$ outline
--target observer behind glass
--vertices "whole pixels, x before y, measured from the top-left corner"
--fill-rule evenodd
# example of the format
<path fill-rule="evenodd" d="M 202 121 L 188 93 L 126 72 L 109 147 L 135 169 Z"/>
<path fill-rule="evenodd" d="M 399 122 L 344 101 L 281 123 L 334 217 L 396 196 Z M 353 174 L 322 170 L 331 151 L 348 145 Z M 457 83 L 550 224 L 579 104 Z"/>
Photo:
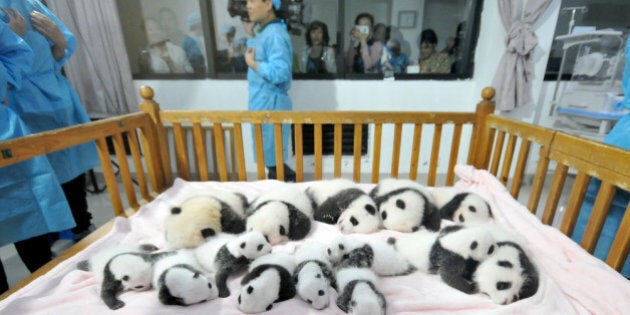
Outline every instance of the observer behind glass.
<path fill-rule="evenodd" d="M 292 80 L 292 61 L 293 51 L 286 24 L 282 18 L 285 14 L 281 10 L 281 0 L 247 0 L 247 8 L 250 20 L 258 25 L 254 37 L 248 40 L 245 60 L 248 66 L 249 100 L 248 109 L 253 111 L 274 110 L 292 110 L 292 103 L 288 93 Z M 267 124 L 262 127 L 264 154 L 264 163 L 268 170 L 268 179 L 276 179 L 276 157 L 275 152 L 274 129 L 273 125 Z M 288 158 L 288 151 L 290 135 L 290 129 L 288 125 L 282 125 L 284 159 Z M 284 163 L 284 181 L 295 181 L 295 172 Z"/>

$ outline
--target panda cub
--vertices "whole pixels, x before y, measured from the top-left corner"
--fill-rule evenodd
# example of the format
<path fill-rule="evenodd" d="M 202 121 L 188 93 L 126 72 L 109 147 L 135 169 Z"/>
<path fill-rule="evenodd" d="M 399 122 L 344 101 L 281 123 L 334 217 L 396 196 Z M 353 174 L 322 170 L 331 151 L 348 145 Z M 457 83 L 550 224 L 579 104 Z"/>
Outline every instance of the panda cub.
<path fill-rule="evenodd" d="M 537 292 L 539 284 L 539 276 L 537 270 L 522 248 L 517 244 L 513 242 L 499 242 L 494 253 L 480 264 L 473 275 L 473 280 L 476 284 L 480 293 L 489 296 L 492 301 L 498 304 L 507 304 L 533 296 Z"/>
<path fill-rule="evenodd" d="M 492 220 L 493 217 L 490 205 L 480 196 L 472 192 L 468 192 L 454 187 L 436 187 L 431 192 L 433 196 L 440 213 L 441 218 L 444 219 L 467 225 L 485 223 Z"/>
<path fill-rule="evenodd" d="M 273 306 L 273 303 L 280 302 L 293 298 L 296 293 L 296 289 L 292 277 L 294 271 L 296 266 L 294 257 L 288 254 L 282 253 L 273 253 L 259 257 L 251 263 L 248 272 L 243 278 L 241 282 L 241 292 L 237 299 L 238 303 L 237 307 L 244 313 L 258 313 L 271 310 Z"/>
<path fill-rule="evenodd" d="M 270 244 L 275 245 L 287 240 L 299 240 L 304 239 L 311 229 L 311 222 L 313 218 L 313 213 L 312 204 L 307 195 L 294 184 L 282 184 L 282 186 L 275 188 L 264 193 L 255 200 L 247 211 L 246 227 L 248 231 L 256 230 L 262 233 L 268 240 Z"/>
<path fill-rule="evenodd" d="M 344 237 L 338 237 L 329 243 L 326 249 L 326 254 L 329 260 L 336 265 L 337 268 L 351 267 L 370 268 L 379 276 L 396 276 L 411 274 L 416 269 L 408 262 L 396 251 L 394 247 L 387 244 L 378 242 L 368 243 Z"/>
<path fill-rule="evenodd" d="M 195 255 L 202 268 L 207 271 L 215 273 L 215 279 L 218 290 L 219 297 L 227 297 L 231 294 L 227 285 L 227 280 L 230 275 L 244 268 L 253 260 L 263 255 L 270 253 L 272 249 L 271 246 L 260 232 L 256 231 L 250 231 L 237 235 L 233 234 L 221 233 L 195 249 Z"/>
<path fill-rule="evenodd" d="M 105 249 L 98 252 L 93 255 L 87 260 L 82 261 L 78 263 L 77 268 L 84 271 L 91 271 L 100 285 L 100 296 L 103 301 L 110 309 L 114 310 L 122 307 L 126 304 L 118 299 L 118 295 L 123 292 L 131 290 L 136 291 L 143 291 L 151 288 L 151 279 L 153 268 L 153 264 L 150 253 L 156 251 L 158 247 L 148 244 L 140 245 L 121 245 Z"/>
<path fill-rule="evenodd" d="M 386 229 L 402 232 L 413 232 L 419 230 L 422 225 L 429 230 L 436 231 L 440 229 L 441 219 L 432 196 L 428 189 L 424 186 L 411 180 L 390 178 L 382 180 L 379 183 L 370 193 L 377 205 L 383 224 Z"/>
<path fill-rule="evenodd" d="M 431 267 L 430 260 L 429 260 L 431 249 L 438 238 L 439 232 L 436 232 L 423 229 L 417 232 L 405 234 L 399 237 L 391 237 L 386 241 L 395 248 L 398 253 L 418 270 L 427 273 Z"/>
<path fill-rule="evenodd" d="M 336 301 L 337 306 L 345 313 L 357 314 L 386 315 L 386 300 L 383 294 L 377 288 L 378 278 L 372 270 L 365 268 L 350 267 L 338 270 L 336 274 L 337 283 L 340 290 L 340 293 Z"/>
<path fill-rule="evenodd" d="M 325 253 L 325 247 L 322 243 L 308 242 L 298 246 L 294 255 L 296 260 L 297 265 L 293 274 L 293 278 L 298 296 L 318 310 L 326 308 L 329 304 L 329 287 L 336 289 L 336 282 L 331 263 L 327 259 Z"/>
<path fill-rule="evenodd" d="M 161 255 L 155 263 L 153 277 L 153 285 L 158 291 L 158 295 L 160 302 L 166 305 L 175 305 L 186 306 L 203 302 L 214 299 L 218 297 L 218 290 L 212 279 L 207 276 L 201 269 L 198 264 L 193 250 L 187 249 L 182 249 L 172 252 L 160 253 Z"/>
<path fill-rule="evenodd" d="M 165 237 L 170 249 L 191 248 L 199 246 L 208 238 L 220 232 L 235 233 L 239 233 L 245 231 L 245 210 L 247 206 L 247 199 L 241 194 L 229 192 L 221 192 L 221 194 L 217 193 L 193 196 L 185 200 L 178 206 L 171 208 L 170 212 L 165 221 Z"/>
<path fill-rule="evenodd" d="M 314 182 L 307 188 L 306 192 L 313 202 L 314 206 L 314 220 L 330 224 L 337 224 L 343 233 L 371 233 L 377 231 L 380 227 L 381 221 L 376 209 L 376 205 L 373 199 L 356 185 L 354 182 L 346 179 L 334 179 Z"/>

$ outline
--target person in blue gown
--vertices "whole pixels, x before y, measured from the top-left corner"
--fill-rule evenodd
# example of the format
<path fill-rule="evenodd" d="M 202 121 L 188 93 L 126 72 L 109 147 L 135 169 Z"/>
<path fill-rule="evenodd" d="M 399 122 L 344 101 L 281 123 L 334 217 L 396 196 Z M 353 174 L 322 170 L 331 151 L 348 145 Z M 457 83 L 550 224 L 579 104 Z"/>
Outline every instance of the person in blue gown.
<path fill-rule="evenodd" d="M 74 36 L 62 22 L 47 8 L 37 0 L 0 0 L 0 6 L 22 16 L 26 29 L 22 37 L 35 54 L 32 66 L 24 76 L 21 89 L 9 91 L 8 96 L 9 107 L 18 115 L 32 133 L 36 133 L 89 122 L 90 120 L 76 93 L 67 80 L 61 73 L 61 68 L 75 51 L 76 43 Z M 68 200 L 77 225 L 72 231 L 79 236 L 91 228 L 91 215 L 88 210 L 85 188 L 85 172 L 99 164 L 96 148 L 92 141 L 81 145 L 48 154 L 49 161 L 54 170 Z M 5 11 L 0 11 L 0 19 L 8 23 L 15 18 Z"/>
<path fill-rule="evenodd" d="M 50 260 L 52 255 L 48 238 L 48 233 L 72 228 L 75 224 L 71 211 L 55 174 L 46 157 L 41 156 L 12 165 L 0 168 L 0 203 L 3 209 L 0 213 L 0 246 L 14 243 L 18 253 L 28 269 L 33 272 Z M 4 21 L 0 21 L 0 103 L 0 141 L 16 138 L 31 134 L 20 119 L 7 105 L 7 91 L 19 90 L 22 86 L 22 76 L 29 70 L 33 60 L 33 51 Z M 0 261 L 0 294 L 8 290 L 8 284 L 4 268 Z"/>
<path fill-rule="evenodd" d="M 292 110 L 292 103 L 288 93 L 292 80 L 292 61 L 293 51 L 286 24 L 281 18 L 281 0 L 248 0 L 247 5 L 250 20 L 258 24 L 258 28 L 254 37 L 249 39 L 247 43 L 248 50 L 245 55 L 245 60 L 249 68 L 247 76 L 249 86 L 248 90 L 249 96 L 248 109 L 254 111 L 280 110 Z M 276 179 L 276 162 L 274 132 L 273 125 L 268 124 L 263 126 L 264 163 L 268 170 L 268 178 Z M 284 159 L 288 158 L 288 148 L 291 131 L 289 125 L 282 125 Z M 284 163 L 285 181 L 295 181 L 295 172 Z"/>

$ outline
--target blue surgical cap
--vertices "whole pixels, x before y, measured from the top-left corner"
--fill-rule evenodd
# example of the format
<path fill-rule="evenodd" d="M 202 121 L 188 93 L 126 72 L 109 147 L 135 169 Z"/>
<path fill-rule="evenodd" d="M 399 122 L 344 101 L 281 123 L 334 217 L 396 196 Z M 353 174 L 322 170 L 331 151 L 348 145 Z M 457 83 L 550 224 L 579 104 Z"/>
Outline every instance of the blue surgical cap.
<path fill-rule="evenodd" d="M 280 9 L 281 5 L 281 0 L 272 0 L 272 3 L 275 9 L 278 10 Z"/>
<path fill-rule="evenodd" d="M 201 18 L 200 13 L 196 12 L 192 12 L 194 13 L 190 13 L 187 17 L 187 26 L 190 28 L 197 24 L 198 24 L 201 22 Z"/>

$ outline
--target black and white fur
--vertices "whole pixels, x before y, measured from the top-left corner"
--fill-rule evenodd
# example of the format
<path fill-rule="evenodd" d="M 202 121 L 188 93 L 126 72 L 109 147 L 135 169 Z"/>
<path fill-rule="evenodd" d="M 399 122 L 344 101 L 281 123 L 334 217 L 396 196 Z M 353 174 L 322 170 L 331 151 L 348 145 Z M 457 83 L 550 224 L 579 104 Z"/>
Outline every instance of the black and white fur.
<path fill-rule="evenodd" d="M 358 268 L 350 267 L 337 270 L 336 277 L 339 289 L 339 295 L 336 302 L 337 306 L 345 313 L 367 315 L 386 315 L 386 300 L 384 296 L 378 289 L 378 279 L 374 272 L 368 268 Z"/>
<path fill-rule="evenodd" d="M 370 268 L 379 276 L 397 276 L 410 274 L 416 269 L 396 251 L 394 247 L 385 243 L 375 242 L 368 243 L 350 238 L 342 237 L 338 237 L 329 243 L 326 250 L 326 254 L 329 260 L 339 268 L 351 267 Z"/>
<path fill-rule="evenodd" d="M 272 248 L 261 233 L 257 231 L 249 231 L 239 235 L 222 233 L 211 239 L 194 250 L 199 263 L 204 270 L 215 273 L 215 280 L 219 293 L 219 297 L 227 297 L 231 294 L 227 284 L 227 280 L 230 275 L 243 269 L 253 260 L 259 257 L 270 253 Z"/>
<path fill-rule="evenodd" d="M 476 284 L 480 293 L 489 296 L 492 301 L 498 304 L 507 304 L 533 296 L 537 292 L 539 284 L 539 276 L 536 268 L 524 251 L 519 245 L 513 242 L 499 242 L 494 253 L 480 264 L 473 275 L 473 280 Z"/>
<path fill-rule="evenodd" d="M 377 205 L 384 228 L 401 232 L 412 232 L 417 231 L 423 226 L 429 230 L 436 231 L 440 229 L 441 221 L 440 216 L 430 191 L 424 186 L 411 180 L 390 178 L 382 180 L 379 183 L 370 193 Z"/>
<path fill-rule="evenodd" d="M 380 216 L 378 215 L 375 202 L 369 195 L 359 188 L 357 184 L 350 180 L 344 179 L 334 179 L 314 182 L 306 189 L 307 195 L 313 200 L 314 206 L 314 220 L 330 224 L 337 224 L 342 233 L 370 233 L 375 232 L 380 228 L 381 224 Z"/>
<path fill-rule="evenodd" d="M 164 254 L 162 257 L 155 262 L 153 277 L 153 285 L 158 291 L 158 297 L 161 303 L 167 305 L 176 305 L 185 306 L 200 303 L 214 299 L 218 297 L 218 290 L 212 279 L 202 270 L 198 264 L 193 250 L 189 249 L 181 249 L 174 252 Z"/>
<path fill-rule="evenodd" d="M 153 264 L 150 253 L 158 248 L 149 244 L 142 245 L 121 245 L 99 251 L 86 260 L 79 262 L 77 266 L 79 270 L 91 271 L 95 276 L 100 286 L 100 296 L 103 301 L 110 309 L 114 310 L 122 307 L 126 304 L 117 297 L 120 293 L 131 290 L 136 291 L 143 291 L 151 288 L 151 280 L 153 268 Z"/>
<path fill-rule="evenodd" d="M 465 191 L 461 189 L 453 187 L 437 187 L 430 191 L 433 196 L 440 213 L 441 218 L 459 223 L 465 225 L 480 224 L 488 222 L 493 219 L 492 211 L 489 203 L 476 193 Z"/>
<path fill-rule="evenodd" d="M 257 198 L 247 210 L 247 216 L 246 227 L 248 231 L 252 230 L 256 230 L 262 233 L 268 240 L 270 244 L 275 245 L 288 240 L 299 240 L 304 239 L 311 229 L 313 217 L 313 210 L 311 201 L 305 193 L 294 184 L 283 184 L 283 185 L 266 192 Z"/>
<path fill-rule="evenodd" d="M 336 289 L 336 282 L 334 273 L 331 264 L 326 257 L 325 252 L 326 247 L 322 243 L 308 242 L 298 246 L 294 255 L 296 260 L 297 265 L 293 274 L 293 278 L 295 283 L 298 296 L 315 308 L 319 310 L 326 308 L 329 304 L 330 296 L 329 291 L 330 287 Z"/>
<path fill-rule="evenodd" d="M 251 263 L 248 272 L 243 278 L 241 282 L 241 292 L 237 299 L 238 303 L 237 307 L 244 313 L 259 313 L 272 309 L 274 303 L 281 302 L 293 298 L 296 294 L 296 289 L 292 277 L 295 267 L 295 260 L 292 255 L 281 253 L 272 253 L 267 255 L 262 256 Z"/>
<path fill-rule="evenodd" d="M 428 273 L 431 267 L 430 258 L 431 249 L 437 240 L 439 232 L 436 232 L 423 229 L 416 232 L 402 235 L 398 237 L 390 237 L 387 242 L 394 247 L 398 253 L 418 270 L 422 272 Z"/>
<path fill-rule="evenodd" d="M 467 227 L 459 225 L 453 225 L 443 228 L 440 232 L 435 243 L 431 248 L 429 259 L 430 265 L 429 272 L 434 273 L 439 273 L 443 281 L 450 286 L 463 292 L 469 294 L 476 293 L 478 289 L 471 277 L 480 263 L 493 253 L 496 248 L 496 242 L 488 226 L 475 226 Z"/>

